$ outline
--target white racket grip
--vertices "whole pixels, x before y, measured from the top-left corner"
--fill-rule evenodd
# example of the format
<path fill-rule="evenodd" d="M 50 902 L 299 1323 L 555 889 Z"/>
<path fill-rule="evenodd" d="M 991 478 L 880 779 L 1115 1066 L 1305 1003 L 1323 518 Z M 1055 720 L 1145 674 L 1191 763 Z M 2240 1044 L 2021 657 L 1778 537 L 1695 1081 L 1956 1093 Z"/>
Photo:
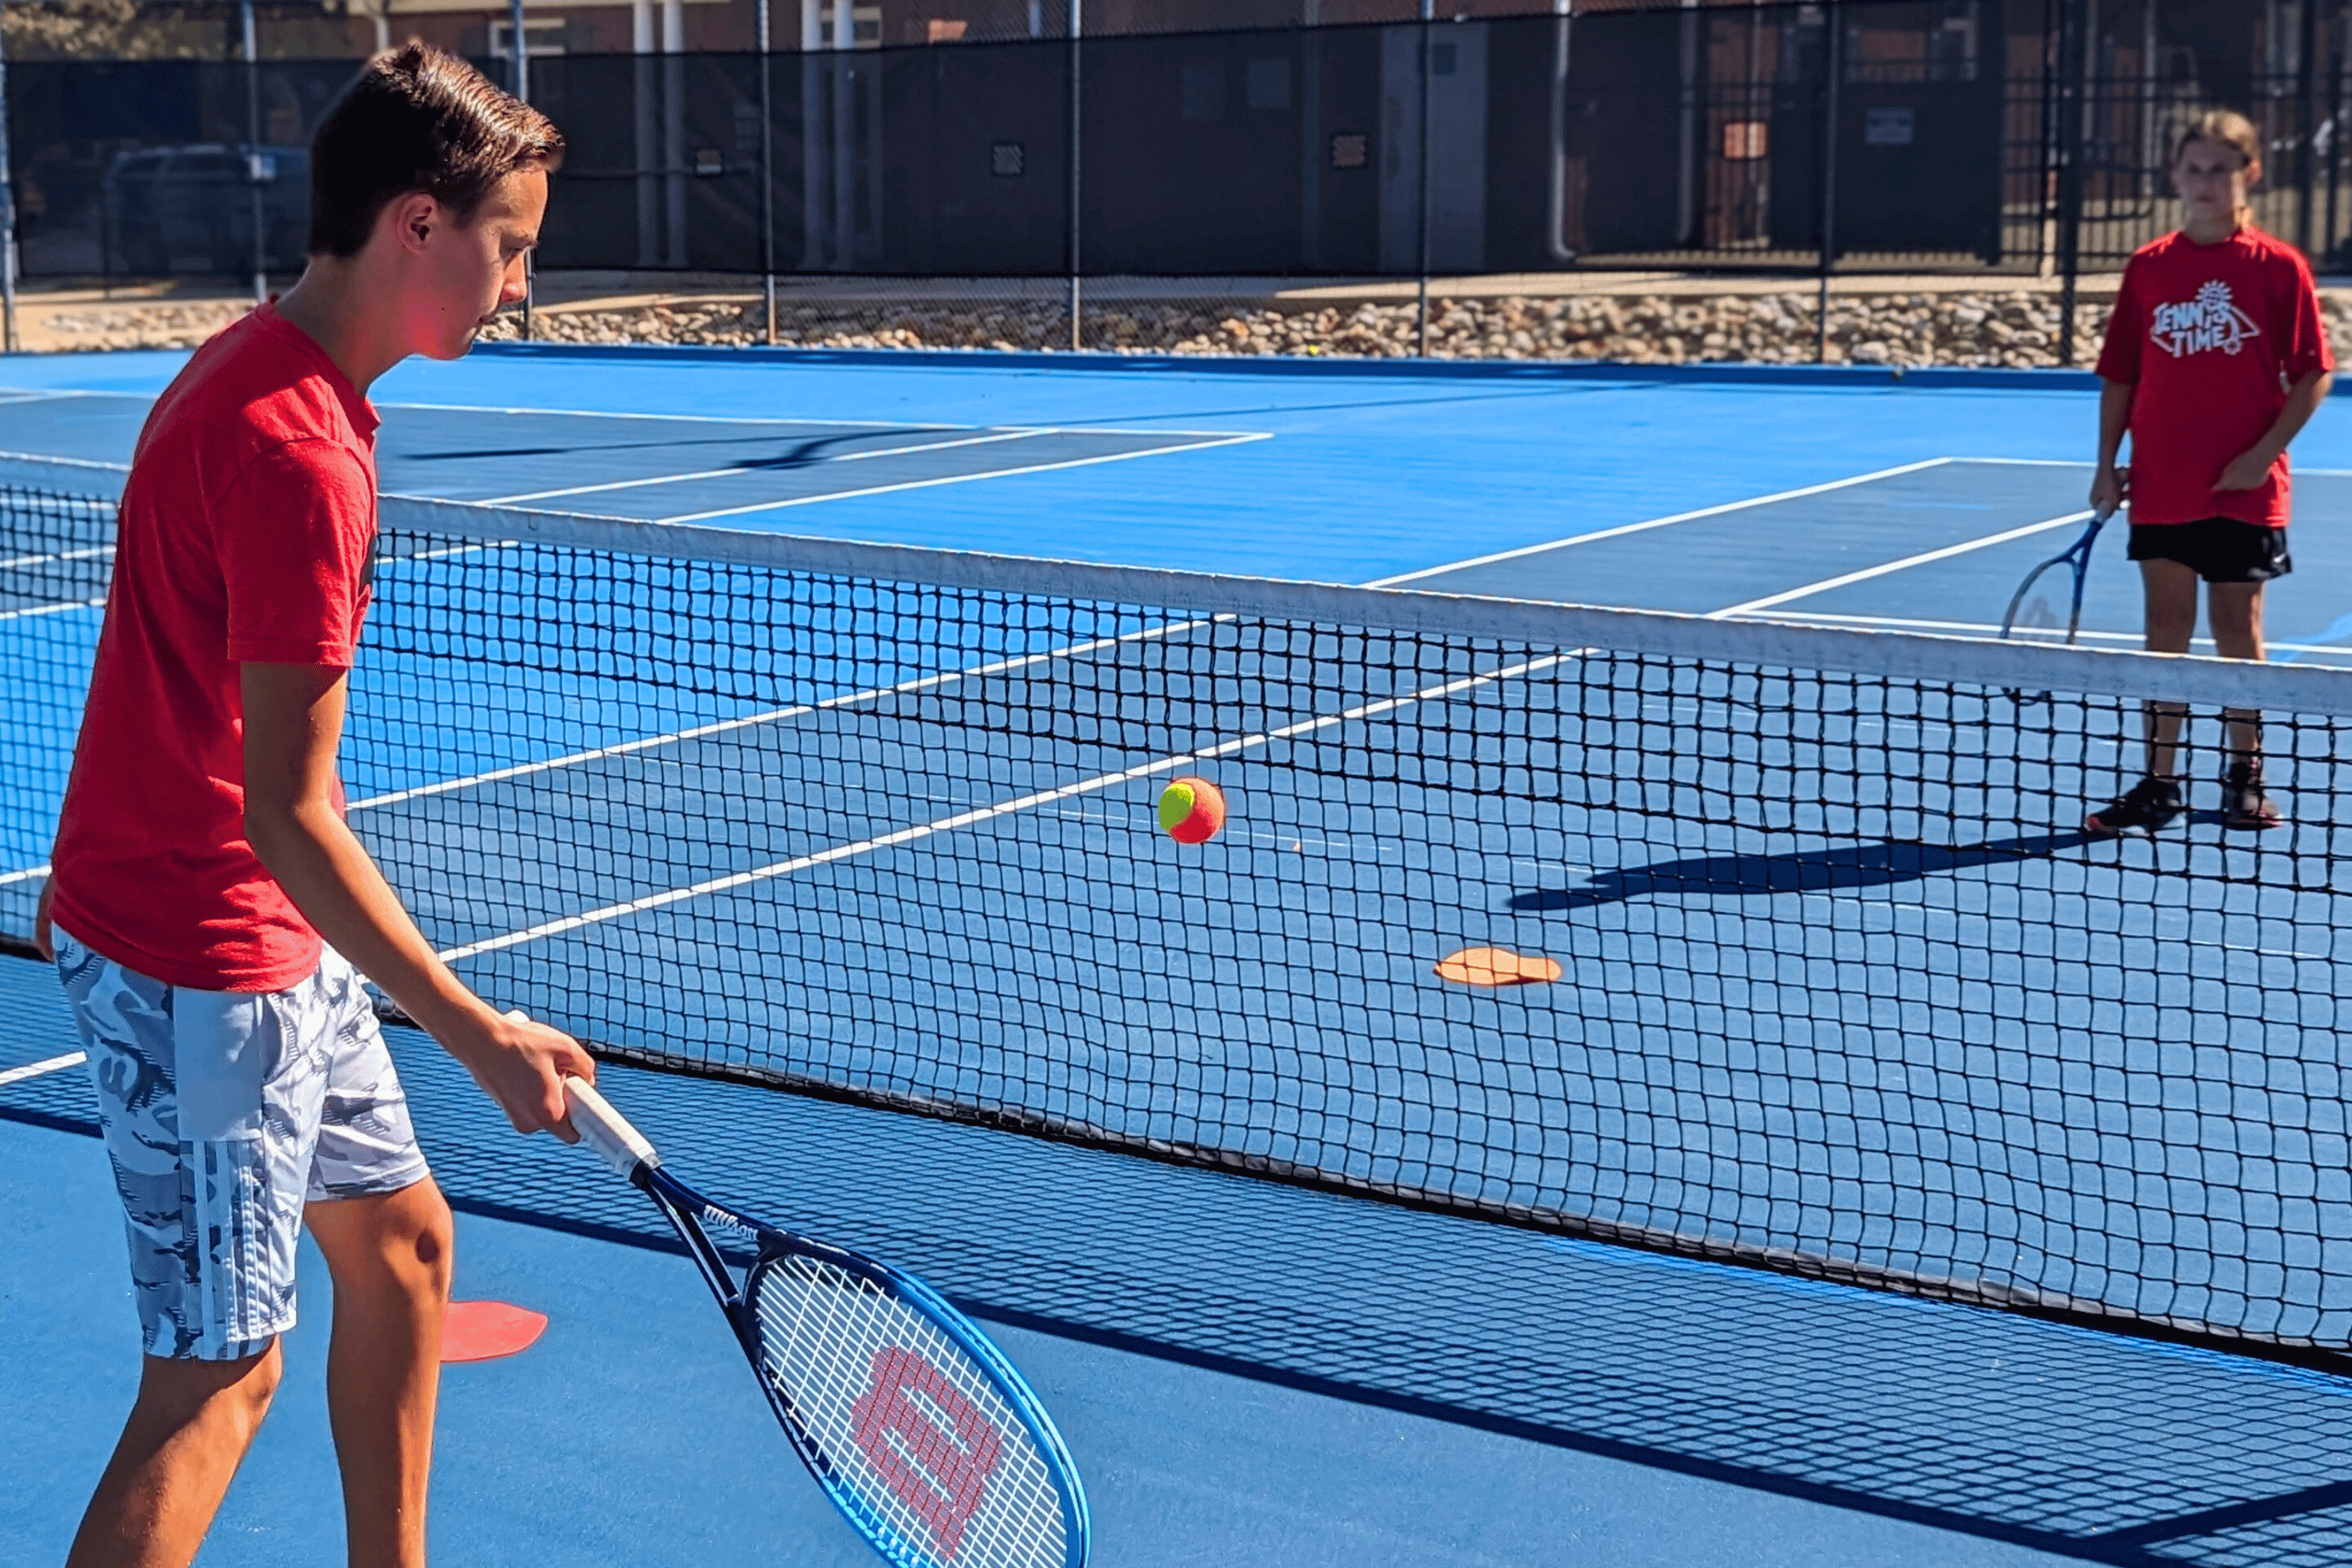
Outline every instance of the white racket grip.
<path fill-rule="evenodd" d="M 584 1143 L 623 1178 L 630 1178 L 639 1166 L 658 1167 L 662 1160 L 650 1143 L 628 1122 L 590 1084 L 575 1076 L 564 1078 L 571 1122 Z"/>

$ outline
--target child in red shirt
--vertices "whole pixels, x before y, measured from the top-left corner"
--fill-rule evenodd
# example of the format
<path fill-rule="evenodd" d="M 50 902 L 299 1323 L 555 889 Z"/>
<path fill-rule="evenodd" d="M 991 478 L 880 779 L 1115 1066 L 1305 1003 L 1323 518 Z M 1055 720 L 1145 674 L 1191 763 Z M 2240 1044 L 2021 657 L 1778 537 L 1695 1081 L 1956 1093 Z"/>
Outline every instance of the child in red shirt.
<path fill-rule="evenodd" d="M 2261 175 L 2259 135 L 2244 116 L 2215 110 L 2194 119 L 2177 141 L 2172 179 L 2188 212 L 2182 229 L 2138 251 L 2128 263 L 2097 370 L 2103 381 L 2098 459 L 2090 502 L 2104 510 L 2130 502 L 2130 558 L 2142 563 L 2148 650 L 2187 652 L 2196 626 L 2199 580 L 2205 581 L 2214 642 L 2222 657 L 2263 660 L 2263 584 L 2292 569 L 2287 545 L 2290 476 L 2285 450 L 2330 390 L 2333 362 L 2310 269 L 2299 253 L 2251 226 L 2246 195 Z M 2177 766 L 2182 705 L 2151 702 L 2146 708 L 2146 775 L 2121 797 L 2088 816 L 2092 833 L 2153 832 L 2175 819 L 2186 806 Z M 2228 828 L 2259 829 L 2281 820 L 2263 788 L 2258 714 L 2231 709 L 2222 806 Z M 2129 468 L 2117 466 L 2125 430 L 2132 437 Z"/>
<path fill-rule="evenodd" d="M 519 300 L 561 141 L 552 125 L 453 57 L 414 43 L 372 59 L 322 121 L 313 142 L 310 263 L 297 288 L 208 342 L 158 400 L 141 435 L 119 515 L 115 571 L 35 941 L 54 956 L 84 1043 L 130 1240 L 132 1293 L 147 1350 L 134 1406 L 72 1545 L 67 1568 L 188 1562 L 272 1399 L 295 1311 L 296 1240 L 306 1228 L 323 1251 L 335 1287 L 328 1395 L 353 1562 L 422 1568 L 433 1417 L 452 1246 L 451 1215 L 419 1152 L 399 1082 L 359 976 L 363 973 L 470 1070 L 518 1129 L 570 1136 L 561 1078 L 595 1070 L 576 1041 L 486 1003 L 436 957 L 344 819 L 335 764 L 349 672 L 369 606 L 376 517 L 371 381 L 411 354 L 455 359 L 501 307 Z"/>

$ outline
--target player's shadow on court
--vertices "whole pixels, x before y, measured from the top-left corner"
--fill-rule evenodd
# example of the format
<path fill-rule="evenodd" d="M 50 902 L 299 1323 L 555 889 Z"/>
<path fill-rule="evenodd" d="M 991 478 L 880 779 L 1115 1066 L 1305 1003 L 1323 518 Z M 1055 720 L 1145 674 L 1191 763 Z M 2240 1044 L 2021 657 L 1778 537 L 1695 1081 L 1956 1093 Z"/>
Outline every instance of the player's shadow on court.
<path fill-rule="evenodd" d="M 1510 897 L 1508 908 L 1522 913 L 1570 911 L 1641 897 L 1740 897 L 1860 890 L 1892 886 L 1954 872 L 2045 858 L 2102 840 L 2085 830 L 2011 838 L 1966 846 L 1943 846 L 1900 840 L 1882 840 L 1780 854 L 1730 854 L 1702 856 L 1601 872 L 1579 887 L 1535 889 Z"/>

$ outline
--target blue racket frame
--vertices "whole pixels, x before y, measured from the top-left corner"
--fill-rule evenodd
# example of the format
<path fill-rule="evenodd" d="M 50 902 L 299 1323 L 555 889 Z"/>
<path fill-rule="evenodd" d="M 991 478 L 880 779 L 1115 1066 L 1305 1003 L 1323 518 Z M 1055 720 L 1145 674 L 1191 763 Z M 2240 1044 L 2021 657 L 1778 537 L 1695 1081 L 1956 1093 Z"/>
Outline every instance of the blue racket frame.
<path fill-rule="evenodd" d="M 795 1451 L 841 1514 L 878 1555 L 904 1568 L 952 1568 L 890 1529 L 831 1462 L 775 1383 L 761 1369 L 752 1284 L 761 1270 L 797 1256 L 857 1275 L 915 1312 L 980 1366 L 1052 1468 L 1062 1517 L 1067 1568 L 1085 1568 L 1091 1549 L 1091 1518 L 1084 1490 L 1063 1440 L 1028 1382 L 988 1337 L 938 1293 L 915 1278 L 861 1254 L 779 1228 L 722 1205 L 670 1174 L 652 1149 L 598 1097 L 593 1104 L 634 1143 L 616 1138 L 582 1111 L 582 1089 L 595 1092 L 576 1079 L 569 1081 L 574 1122 L 589 1145 L 652 1201 L 679 1235 L 730 1325 L 738 1343 Z M 752 1239 L 758 1254 L 739 1287 L 732 1269 L 702 1226 L 705 1221 Z"/>
<path fill-rule="evenodd" d="M 2077 637 L 2088 570 L 2096 540 L 2113 513 L 2113 509 L 2095 510 L 2084 530 L 2067 549 L 2037 565 L 2025 578 L 2011 599 L 2000 625 L 1999 636 L 2004 641 L 2011 638 L 2017 617 L 2037 581 L 2043 574 L 2059 566 L 2070 566 L 2073 571 L 2072 592 L 2064 644 L 2073 647 Z"/>

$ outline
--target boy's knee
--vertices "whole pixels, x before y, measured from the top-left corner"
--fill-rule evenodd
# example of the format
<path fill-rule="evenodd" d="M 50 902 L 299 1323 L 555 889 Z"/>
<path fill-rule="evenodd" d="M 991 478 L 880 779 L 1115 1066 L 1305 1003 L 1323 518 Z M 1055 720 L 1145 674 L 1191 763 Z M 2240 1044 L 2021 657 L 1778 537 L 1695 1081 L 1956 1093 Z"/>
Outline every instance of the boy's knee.
<path fill-rule="evenodd" d="M 428 1193 L 409 1246 L 412 1267 L 435 1285 L 440 1294 L 447 1296 L 453 1266 L 454 1244 L 454 1222 L 451 1210 L 437 1187 L 428 1184 Z"/>
<path fill-rule="evenodd" d="M 388 1292 L 411 1296 L 447 1297 L 453 1268 L 454 1224 L 449 1206 L 435 1183 L 426 1180 L 392 1193 L 337 1201 L 313 1207 L 310 1222 L 325 1252 L 339 1291 Z"/>
<path fill-rule="evenodd" d="M 435 1183 L 427 1181 L 389 1197 L 380 1214 L 376 1250 L 383 1267 L 400 1284 L 413 1292 L 447 1295 L 452 1272 L 454 1247 L 454 1223 L 451 1209 Z"/>

